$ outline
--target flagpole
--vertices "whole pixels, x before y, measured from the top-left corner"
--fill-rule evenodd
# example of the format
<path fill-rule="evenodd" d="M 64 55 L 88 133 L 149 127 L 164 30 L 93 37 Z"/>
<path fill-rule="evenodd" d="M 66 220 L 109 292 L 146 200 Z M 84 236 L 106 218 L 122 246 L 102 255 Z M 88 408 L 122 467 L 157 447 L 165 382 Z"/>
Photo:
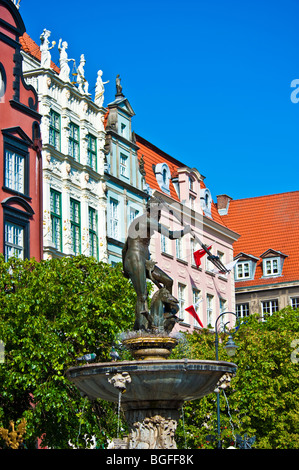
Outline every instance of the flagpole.
<path fill-rule="evenodd" d="M 220 260 L 218 256 L 213 255 L 208 248 L 199 238 L 193 230 L 192 228 L 190 233 L 192 237 L 196 240 L 208 255 L 208 259 L 221 271 L 225 273 L 229 273 L 229 271 L 223 264 Z M 162 198 L 155 193 L 154 194 L 154 198 L 155 198 L 164 206 L 168 209 L 180 223 L 182 225 L 185 227 L 189 224 L 184 223 L 181 219 L 175 212 L 175 210 L 168 205 Z"/>

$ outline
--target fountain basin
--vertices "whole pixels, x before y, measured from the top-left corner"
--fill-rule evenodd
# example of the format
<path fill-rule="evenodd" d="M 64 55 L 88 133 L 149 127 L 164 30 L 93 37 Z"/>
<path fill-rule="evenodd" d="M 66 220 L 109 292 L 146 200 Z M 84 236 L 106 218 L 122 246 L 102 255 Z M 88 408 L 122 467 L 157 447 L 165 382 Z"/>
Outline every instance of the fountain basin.
<path fill-rule="evenodd" d="M 226 373 L 234 373 L 237 366 L 233 363 L 222 361 L 194 360 L 181 359 L 181 360 L 126 361 L 89 364 L 71 368 L 67 372 L 67 376 L 77 387 L 81 391 L 91 398 L 99 398 L 109 401 L 118 402 L 118 389 L 108 379 L 117 374 L 129 374 L 131 381 L 127 383 L 122 398 L 123 406 L 128 402 L 161 401 L 166 402 L 171 400 L 182 402 L 188 400 L 198 399 L 214 391 L 218 380 Z"/>
<path fill-rule="evenodd" d="M 91 399 L 99 398 L 108 401 L 118 403 L 123 408 L 129 428 L 129 437 L 124 445 L 131 449 L 176 449 L 175 432 L 181 409 L 185 401 L 199 399 L 214 391 L 219 380 L 226 374 L 234 374 L 237 366 L 233 363 L 223 361 L 191 360 L 186 359 L 174 360 L 157 359 L 99 363 L 89 364 L 68 369 L 67 376 L 71 382 L 75 384 L 77 388 Z"/>

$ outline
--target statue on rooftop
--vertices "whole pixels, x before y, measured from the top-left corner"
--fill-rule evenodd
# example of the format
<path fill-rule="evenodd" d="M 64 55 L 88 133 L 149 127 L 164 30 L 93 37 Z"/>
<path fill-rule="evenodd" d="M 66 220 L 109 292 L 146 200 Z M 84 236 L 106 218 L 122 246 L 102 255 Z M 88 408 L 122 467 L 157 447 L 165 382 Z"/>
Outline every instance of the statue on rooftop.
<path fill-rule="evenodd" d="M 121 79 L 119 73 L 116 78 L 116 95 L 120 95 L 123 96 L 122 92 Z"/>
<path fill-rule="evenodd" d="M 81 93 L 86 94 L 88 94 L 88 89 L 89 85 L 86 79 L 85 78 L 85 74 L 84 69 L 85 63 L 86 63 L 84 54 L 81 54 L 80 59 L 80 63 L 77 69 L 77 79 L 78 89 Z"/>
<path fill-rule="evenodd" d="M 104 85 L 110 82 L 109 81 L 109 80 L 105 82 L 102 81 L 102 74 L 103 74 L 102 70 L 99 70 L 97 76 L 97 78 L 95 90 L 95 104 L 96 104 L 101 107 L 103 106 L 104 98 Z"/>
<path fill-rule="evenodd" d="M 58 48 L 60 55 L 59 64 L 60 62 L 60 69 L 59 78 L 64 81 L 68 82 L 70 81 L 69 76 L 70 72 L 70 68 L 68 64 L 68 62 L 72 61 L 75 62 L 75 60 L 73 59 L 69 59 L 66 50 L 68 47 L 68 43 L 65 41 L 62 42 L 62 39 L 59 39 Z"/>
<path fill-rule="evenodd" d="M 51 66 L 51 55 L 50 50 L 55 46 L 56 42 L 52 40 L 52 44 L 49 48 L 49 42 L 48 38 L 50 37 L 51 33 L 48 29 L 44 29 L 40 37 L 41 44 L 40 48 L 41 54 L 41 67 L 44 68 L 49 69 Z"/>
<path fill-rule="evenodd" d="M 167 331 L 169 328 L 164 325 L 169 324 L 169 318 L 177 313 L 178 308 L 172 308 L 177 302 L 172 295 L 173 280 L 150 259 L 149 247 L 151 238 L 155 231 L 165 235 L 171 240 L 183 237 L 186 234 L 191 232 L 191 228 L 188 224 L 182 230 L 172 231 L 159 222 L 161 215 L 161 204 L 153 198 L 147 203 L 146 212 L 140 216 L 135 218 L 129 227 L 128 232 L 128 236 L 122 251 L 123 267 L 123 272 L 125 276 L 131 280 L 137 295 L 134 330 L 152 330 L 157 329 Z M 157 314 L 160 310 L 155 303 L 154 311 L 150 311 L 148 305 L 148 300 L 147 279 L 150 279 L 161 291 L 160 301 L 164 304 L 164 314 L 162 318 Z M 170 310 L 165 309 L 168 304 L 170 306 Z M 169 295 L 164 295 L 168 292 Z"/>

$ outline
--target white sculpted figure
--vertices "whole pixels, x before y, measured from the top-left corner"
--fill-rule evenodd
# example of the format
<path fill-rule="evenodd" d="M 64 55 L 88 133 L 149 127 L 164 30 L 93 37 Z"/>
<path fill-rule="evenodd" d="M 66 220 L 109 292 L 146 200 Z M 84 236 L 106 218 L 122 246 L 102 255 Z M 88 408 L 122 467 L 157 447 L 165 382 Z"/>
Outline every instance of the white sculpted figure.
<path fill-rule="evenodd" d="M 50 68 L 51 64 L 51 55 L 50 50 L 55 46 L 56 42 L 52 40 L 52 44 L 49 48 L 49 42 L 48 38 L 50 37 L 51 33 L 49 30 L 45 29 L 44 28 L 43 32 L 40 37 L 41 44 L 40 48 L 41 54 L 41 67 L 44 68 Z"/>
<path fill-rule="evenodd" d="M 74 61 L 74 59 L 68 59 L 68 56 L 66 50 L 69 44 L 65 41 L 62 42 L 62 39 L 60 39 L 58 44 L 58 48 L 60 53 L 60 60 L 59 58 L 60 65 L 60 69 L 59 78 L 60 78 L 64 81 L 69 81 L 70 68 L 68 64 L 69 61 Z"/>
<path fill-rule="evenodd" d="M 103 74 L 102 70 L 99 70 L 97 76 L 96 86 L 95 91 L 95 102 L 98 106 L 102 107 L 103 106 L 104 98 L 104 85 L 110 82 L 109 81 L 109 80 L 105 82 L 102 81 L 102 74 Z"/>
<path fill-rule="evenodd" d="M 85 77 L 84 67 L 86 62 L 85 59 L 84 55 L 83 53 L 80 57 L 80 63 L 77 69 L 77 78 L 78 90 L 82 93 L 88 94 L 88 87 L 89 85 Z"/>

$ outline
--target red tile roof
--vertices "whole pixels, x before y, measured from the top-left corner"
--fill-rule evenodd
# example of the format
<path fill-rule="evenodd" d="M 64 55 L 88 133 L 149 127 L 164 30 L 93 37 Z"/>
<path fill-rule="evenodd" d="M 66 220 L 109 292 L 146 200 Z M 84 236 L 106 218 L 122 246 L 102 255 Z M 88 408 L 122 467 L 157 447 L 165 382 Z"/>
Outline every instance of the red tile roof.
<path fill-rule="evenodd" d="M 166 162 L 170 170 L 172 177 L 177 176 L 177 169 L 183 166 L 183 164 L 150 143 L 140 136 L 136 134 L 136 142 L 139 148 L 138 152 L 137 152 L 139 160 L 143 157 L 144 163 L 144 169 L 146 173 L 145 179 L 147 184 L 149 185 L 151 189 L 161 191 L 160 187 L 158 183 L 152 166 L 161 163 Z M 179 202 L 179 198 L 177 194 L 173 185 L 171 179 L 169 187 L 170 191 L 170 196 Z"/>
<path fill-rule="evenodd" d="M 234 257 L 242 252 L 259 258 L 256 268 L 255 279 L 248 281 L 240 281 L 236 282 L 236 287 L 243 287 L 270 284 L 274 284 L 295 281 L 299 281 L 299 191 L 295 191 L 267 196 L 236 200 L 231 200 L 229 207 L 228 214 L 221 217 L 230 229 L 235 231 L 240 234 L 240 238 L 234 243 Z M 287 255 L 285 259 L 282 272 L 282 276 L 269 278 L 263 278 L 261 255 L 267 251 L 269 248 Z"/>
<path fill-rule="evenodd" d="M 41 56 L 40 47 L 36 44 L 34 40 L 32 40 L 30 36 L 25 32 L 24 35 L 19 38 L 20 43 L 23 50 L 25 52 L 29 54 L 40 62 L 41 60 Z M 55 72 L 59 73 L 60 71 L 59 67 L 52 61 L 51 62 L 51 67 Z"/>

